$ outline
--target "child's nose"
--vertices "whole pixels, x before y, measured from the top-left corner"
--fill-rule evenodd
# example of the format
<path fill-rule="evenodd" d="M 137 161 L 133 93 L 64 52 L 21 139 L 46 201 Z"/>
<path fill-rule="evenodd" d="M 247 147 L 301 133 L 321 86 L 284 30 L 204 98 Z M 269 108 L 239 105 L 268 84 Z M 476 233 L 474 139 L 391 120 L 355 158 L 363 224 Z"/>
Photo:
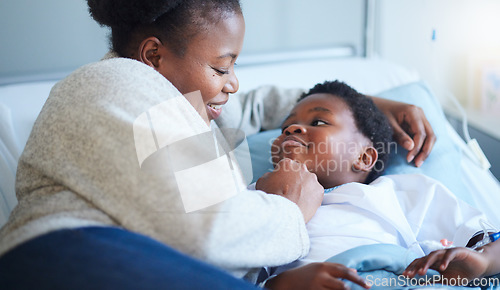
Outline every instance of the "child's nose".
<path fill-rule="evenodd" d="M 301 125 L 298 124 L 294 124 L 289 126 L 285 129 L 285 133 L 286 135 L 295 134 L 303 134 L 307 132 L 305 127 Z"/>

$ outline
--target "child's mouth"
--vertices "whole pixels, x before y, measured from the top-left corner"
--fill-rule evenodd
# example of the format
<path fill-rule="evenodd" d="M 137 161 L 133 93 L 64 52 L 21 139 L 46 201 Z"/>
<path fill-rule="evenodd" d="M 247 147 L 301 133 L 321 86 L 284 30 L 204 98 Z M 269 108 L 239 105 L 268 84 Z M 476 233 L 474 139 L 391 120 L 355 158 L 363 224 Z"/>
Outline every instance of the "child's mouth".
<path fill-rule="evenodd" d="M 284 147 L 296 147 L 305 146 L 299 142 L 295 140 L 287 140 L 282 143 L 283 148 Z"/>
<path fill-rule="evenodd" d="M 306 146 L 306 143 L 302 140 L 301 139 L 294 136 L 287 136 L 282 143 L 282 147 L 297 147 Z"/>

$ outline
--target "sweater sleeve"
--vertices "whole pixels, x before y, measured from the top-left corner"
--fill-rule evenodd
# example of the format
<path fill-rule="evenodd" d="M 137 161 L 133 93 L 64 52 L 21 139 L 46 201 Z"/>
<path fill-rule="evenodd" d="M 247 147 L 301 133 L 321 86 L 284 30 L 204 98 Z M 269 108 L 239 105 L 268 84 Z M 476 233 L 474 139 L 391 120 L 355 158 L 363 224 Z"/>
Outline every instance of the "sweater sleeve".
<path fill-rule="evenodd" d="M 180 251 L 222 268 L 241 278 L 255 268 L 288 263 L 305 255 L 310 247 L 303 217 L 297 205 L 282 197 L 245 189 L 243 182 L 238 178 L 215 179 L 219 176 L 235 174 L 233 169 L 223 170 L 218 165 L 209 170 L 197 165 L 224 164 L 229 168 L 226 156 L 208 160 L 204 150 L 212 145 L 202 137 L 211 131 L 188 101 L 165 79 L 151 68 L 133 60 L 123 59 L 111 59 L 82 68 L 55 86 L 37 121 L 21 159 L 18 175 L 19 206 L 15 218 L 24 223 L 36 218 L 32 204 L 36 204 L 36 211 L 48 216 L 62 214 L 66 216 L 93 220 L 87 212 L 99 212 L 118 226 L 149 236 Z M 193 204 L 215 188 L 225 198 L 190 211 L 186 210 L 186 195 L 182 194 L 183 186 L 191 188 Z M 195 141 L 176 148 L 186 154 L 173 153 L 171 145 L 185 139 Z M 180 155 L 186 156 L 199 163 L 180 162 L 174 165 L 173 159 Z M 61 192 L 71 196 L 67 204 L 58 198 Z M 77 202 L 84 210 L 71 210 Z M 234 184 L 224 185 L 225 180 L 234 180 Z"/>
<path fill-rule="evenodd" d="M 214 220 L 214 225 L 210 231 L 205 250 L 208 260 L 214 261 L 216 265 L 236 273 L 239 271 L 244 270 L 241 274 L 246 274 L 249 269 L 257 269 L 263 266 L 279 266 L 303 257 L 309 252 L 309 239 L 302 215 L 298 207 L 292 202 L 280 196 L 270 195 L 260 191 L 241 191 L 233 200 L 229 200 L 222 208 L 229 208 L 226 212 L 220 210 Z"/>
<path fill-rule="evenodd" d="M 303 93 L 303 89 L 285 89 L 272 86 L 263 86 L 245 93 L 239 93 L 231 97 L 226 105 L 222 114 L 217 120 L 217 124 L 221 127 L 228 127 L 240 129 L 248 135 L 254 134 L 260 131 L 268 130 L 278 128 L 281 123 L 291 110 L 295 104 L 299 96 Z"/>

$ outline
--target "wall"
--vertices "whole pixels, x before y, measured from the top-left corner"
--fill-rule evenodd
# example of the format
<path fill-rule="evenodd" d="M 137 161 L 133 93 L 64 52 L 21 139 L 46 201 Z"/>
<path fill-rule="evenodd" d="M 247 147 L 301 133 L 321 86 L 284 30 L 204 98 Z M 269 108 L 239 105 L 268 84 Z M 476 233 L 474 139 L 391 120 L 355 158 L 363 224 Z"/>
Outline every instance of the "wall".
<path fill-rule="evenodd" d="M 381 57 L 417 70 L 435 89 L 443 100 L 442 90 L 449 89 L 465 104 L 470 103 L 471 95 L 475 93 L 473 67 L 483 59 L 500 59 L 500 0 L 368 0 L 376 4 L 375 51 Z M 86 63 L 98 60 L 108 49 L 107 30 L 100 27 L 89 17 L 85 0 L 1 0 L 0 5 L 0 38 L 2 42 L 0 49 L 0 79 L 52 72 L 68 72 Z M 363 54 L 364 0 L 272 0 L 242 0 L 247 27 L 243 54 L 324 47 L 354 42 L 358 54 Z M 432 30 L 436 30 L 436 41 L 431 42 Z"/>
<path fill-rule="evenodd" d="M 476 65 L 481 61 L 496 62 L 500 61 L 500 0 L 375 0 L 377 10 L 375 48 L 377 54 L 384 58 L 415 69 L 419 71 L 423 79 L 429 82 L 444 102 L 443 90 L 450 90 L 465 105 L 473 103 L 472 99 Z M 433 30 L 436 31 L 436 40 L 432 41 Z"/>
<path fill-rule="evenodd" d="M 20 76 L 25 79 L 27 75 L 51 77 L 48 73 L 56 72 L 56 77 L 60 77 L 59 72 L 67 73 L 84 64 L 100 59 L 108 51 L 107 29 L 100 27 L 88 16 L 86 0 L 0 0 L 0 38 L 2 42 L 0 49 L 0 84 L 18 80 Z M 308 1 L 298 0 L 241 0 L 247 24 L 247 31 L 243 53 L 254 54 L 254 53 L 324 47 L 353 42 L 357 48 L 358 54 L 362 54 L 363 40 L 362 36 L 364 11 L 363 6 L 365 0 L 312 0 Z"/>
<path fill-rule="evenodd" d="M 322 48 L 345 44 L 354 44 L 358 55 L 364 54 L 362 48 L 364 44 L 363 35 L 364 25 L 365 5 L 364 0 L 307 0 L 241 0 L 246 22 L 246 32 L 243 53 L 255 53 L 275 51 Z"/>
<path fill-rule="evenodd" d="M 107 33 L 106 29 L 100 27 L 88 16 L 86 0 L 0 0 L 0 38 L 2 42 L 0 49 L 0 77 L 14 77 L 22 75 L 30 75 L 44 73 L 48 71 L 70 71 L 86 63 L 98 60 L 108 51 Z"/>
<path fill-rule="evenodd" d="M 417 70 L 423 79 L 429 83 L 447 111 L 452 112 L 449 107 L 454 108 L 446 94 L 450 90 L 467 110 L 471 138 L 476 138 L 492 165 L 491 171 L 500 179 L 500 158 L 498 154 L 500 130 L 500 110 L 492 108 L 480 111 L 479 68 L 484 65 L 495 65 L 500 69 L 500 0 L 369 0 L 376 3 L 375 40 L 375 53 L 386 59 Z M 453 119 L 458 133 L 462 133 L 461 120 Z M 435 42 L 431 39 L 435 30 Z"/>

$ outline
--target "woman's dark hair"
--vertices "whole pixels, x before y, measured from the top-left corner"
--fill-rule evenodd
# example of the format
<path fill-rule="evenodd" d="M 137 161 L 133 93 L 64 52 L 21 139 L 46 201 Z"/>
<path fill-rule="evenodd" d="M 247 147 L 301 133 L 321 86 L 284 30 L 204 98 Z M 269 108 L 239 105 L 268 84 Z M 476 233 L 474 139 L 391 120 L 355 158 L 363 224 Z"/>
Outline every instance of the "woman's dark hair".
<path fill-rule="evenodd" d="M 142 40 L 150 36 L 154 36 L 158 38 L 178 56 L 182 57 L 189 42 L 198 33 L 204 29 L 207 25 L 216 23 L 232 13 L 241 13 L 241 8 L 239 0 L 87 0 L 90 14 L 101 26 L 107 26 L 111 28 L 111 45 L 113 50 L 123 57 L 130 57 L 132 49 L 139 45 Z"/>
<path fill-rule="evenodd" d="M 307 92 L 301 95 L 298 102 L 311 95 L 321 93 L 330 94 L 343 100 L 349 107 L 353 115 L 358 130 L 365 136 L 370 139 L 373 145 L 376 149 L 378 153 L 378 158 L 373 169 L 368 176 L 365 183 L 369 183 L 374 180 L 382 174 L 389 157 L 390 145 L 393 134 L 391 126 L 385 116 L 376 106 L 371 99 L 357 91 L 343 82 L 335 81 L 328 81 L 316 85 Z"/>

